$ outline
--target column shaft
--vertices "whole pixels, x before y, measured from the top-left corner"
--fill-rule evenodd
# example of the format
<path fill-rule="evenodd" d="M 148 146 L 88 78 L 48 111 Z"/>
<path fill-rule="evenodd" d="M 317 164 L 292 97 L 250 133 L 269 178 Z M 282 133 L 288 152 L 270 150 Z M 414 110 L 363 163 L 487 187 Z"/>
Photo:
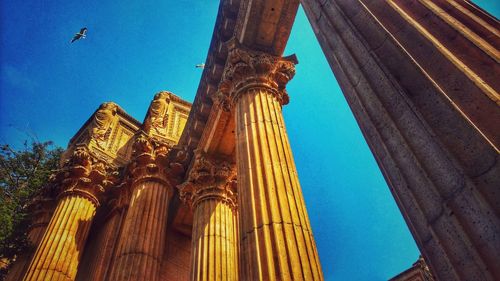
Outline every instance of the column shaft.
<path fill-rule="evenodd" d="M 85 197 L 78 195 L 70 195 L 62 198 L 59 202 L 53 216 L 24 278 L 25 281 L 34 280 L 74 280 L 77 272 L 78 265 L 83 249 L 96 209 L 95 204 Z"/>
<path fill-rule="evenodd" d="M 207 199 L 198 203 L 194 212 L 192 239 L 191 276 L 191 281 L 212 280 L 238 280 L 238 255 L 237 246 L 238 242 L 237 231 L 237 218 L 235 212 L 227 203 L 223 202 L 219 199 Z"/>
<path fill-rule="evenodd" d="M 440 280 L 500 280 L 500 229 L 499 156 L 500 138 L 498 122 L 500 118 L 498 91 L 500 84 L 498 77 L 498 52 L 490 47 L 495 45 L 495 26 L 499 25 L 492 17 L 467 1 L 450 0 L 446 1 L 428 0 L 353 1 L 343 0 L 328 1 L 323 5 L 317 1 L 301 0 L 304 9 L 343 92 L 373 153 L 423 256 L 428 263 L 435 277 Z"/>
<path fill-rule="evenodd" d="M 36 216 L 35 214 L 36 218 L 31 227 L 28 234 L 28 239 L 35 249 L 28 251 L 30 252 L 23 253 L 17 258 L 14 264 L 7 275 L 6 281 L 14 281 L 21 280 L 27 270 L 36 248 L 40 243 L 50 221 L 51 217 L 51 212 L 48 211 Z"/>
<path fill-rule="evenodd" d="M 109 280 L 114 281 L 136 280 L 153 281 L 158 280 L 161 262 L 161 258 L 163 254 L 166 236 L 166 224 L 168 208 L 169 189 L 164 182 L 148 180 L 135 183 L 129 209 L 125 217 L 112 271 Z"/>
<path fill-rule="evenodd" d="M 109 272 L 111 261 L 120 231 L 121 223 L 123 216 L 123 210 L 113 210 L 105 221 L 100 221 L 98 226 L 97 233 L 91 233 L 89 239 L 89 243 L 87 243 L 85 253 L 76 278 L 77 281 L 104 281 L 108 272 Z"/>
<path fill-rule="evenodd" d="M 319 260 L 290 147 L 282 116 L 281 105 L 273 94 L 266 88 L 255 87 L 248 90 L 240 96 L 236 103 L 236 123 L 238 182 L 238 195 L 240 222 L 241 271 L 243 280 L 322 280 L 323 278 Z"/>

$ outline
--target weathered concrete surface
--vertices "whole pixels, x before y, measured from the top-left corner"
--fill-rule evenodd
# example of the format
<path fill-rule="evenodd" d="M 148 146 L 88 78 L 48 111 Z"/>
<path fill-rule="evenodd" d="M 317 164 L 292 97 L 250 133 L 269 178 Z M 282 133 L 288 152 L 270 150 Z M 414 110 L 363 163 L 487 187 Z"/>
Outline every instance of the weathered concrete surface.
<path fill-rule="evenodd" d="M 500 169 L 499 156 L 500 136 L 499 83 L 498 46 L 498 22 L 466 1 L 375 1 L 352 1 L 342 0 L 320 1 L 302 0 L 303 5 L 324 52 L 368 143 L 414 236 L 421 251 L 439 280 L 495 280 L 500 278 L 499 264 L 500 240 L 500 191 Z"/>

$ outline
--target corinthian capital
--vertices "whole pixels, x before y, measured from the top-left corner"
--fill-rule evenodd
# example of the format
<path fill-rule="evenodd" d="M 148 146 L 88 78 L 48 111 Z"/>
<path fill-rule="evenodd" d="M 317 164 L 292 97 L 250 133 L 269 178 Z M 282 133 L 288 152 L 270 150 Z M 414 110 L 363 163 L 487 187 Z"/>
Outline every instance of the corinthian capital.
<path fill-rule="evenodd" d="M 133 147 L 132 160 L 128 166 L 126 175 L 132 184 L 129 186 L 133 186 L 133 183 L 139 182 L 144 180 L 153 179 L 163 182 L 166 184 L 170 185 L 170 181 L 175 180 L 170 176 L 170 169 L 168 165 L 168 154 L 172 147 L 169 143 L 156 139 L 148 135 L 145 132 L 141 131 L 135 136 Z"/>
<path fill-rule="evenodd" d="M 295 64 L 299 63 L 294 55 L 287 57 L 279 57 L 260 52 L 250 50 L 239 47 L 236 44 L 229 42 L 229 53 L 222 79 L 219 85 L 219 89 L 214 98 L 214 102 L 225 105 L 232 103 L 238 98 L 241 93 L 248 89 L 255 88 L 265 88 L 269 91 L 274 94 L 281 104 L 287 104 L 289 99 L 285 89 L 287 83 L 292 79 L 295 74 Z"/>
<path fill-rule="evenodd" d="M 64 165 L 63 169 L 53 177 L 53 181 L 59 186 L 59 197 L 74 195 L 79 195 L 85 197 L 91 201 L 97 206 L 99 205 L 99 200 L 102 194 L 108 186 L 113 185 L 116 180 L 117 171 L 110 164 L 101 159 L 99 159 L 91 154 L 86 146 L 77 146 L 70 157 Z"/>
<path fill-rule="evenodd" d="M 237 198 L 236 195 L 236 173 L 235 166 L 228 161 L 210 156 L 198 151 L 195 155 L 195 159 L 187 180 L 182 184 L 177 187 L 180 189 L 180 197 L 185 203 L 194 207 L 200 202 L 207 199 L 216 199 L 227 203 L 233 207 L 236 207 Z"/>

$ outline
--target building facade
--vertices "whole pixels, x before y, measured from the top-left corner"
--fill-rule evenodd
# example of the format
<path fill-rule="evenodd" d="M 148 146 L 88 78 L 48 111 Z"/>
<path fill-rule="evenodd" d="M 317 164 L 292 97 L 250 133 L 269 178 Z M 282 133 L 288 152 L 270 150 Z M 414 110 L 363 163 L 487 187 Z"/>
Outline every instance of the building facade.
<path fill-rule="evenodd" d="M 160 92 L 154 98 L 143 123 L 135 120 L 114 103 L 105 103 L 97 110 L 70 142 L 61 164 L 61 171 L 53 176 L 43 195 L 34 202 L 34 223 L 29 236 L 38 249 L 19 258 L 11 272 L 11 280 L 323 280 L 322 272 L 281 111 L 289 101 L 286 85 L 295 74 L 296 56 L 282 57 L 300 1 L 222 0 L 202 77 L 192 105 L 167 92 Z M 436 280 L 500 280 L 500 218 L 500 167 L 499 52 L 499 22 L 467 0 L 374 1 L 328 0 L 323 1 L 303 0 L 302 4 L 332 69 L 413 235 Z"/>

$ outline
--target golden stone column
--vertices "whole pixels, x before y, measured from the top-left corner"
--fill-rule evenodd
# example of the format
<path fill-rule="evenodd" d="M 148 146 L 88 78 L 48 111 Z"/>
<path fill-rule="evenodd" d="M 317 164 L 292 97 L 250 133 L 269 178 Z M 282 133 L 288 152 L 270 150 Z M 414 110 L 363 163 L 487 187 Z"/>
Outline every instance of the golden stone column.
<path fill-rule="evenodd" d="M 27 234 L 28 240 L 35 249 L 30 248 L 27 252 L 22 253 L 15 261 L 14 264 L 7 274 L 6 281 L 16 281 L 21 280 L 27 270 L 34 253 L 44 234 L 50 221 L 55 205 L 54 200 L 45 195 L 35 198 L 31 205 L 33 220 Z"/>
<path fill-rule="evenodd" d="M 109 210 L 104 218 L 99 225 L 99 234 L 93 237 L 93 241 L 86 244 L 86 249 L 85 260 L 82 264 L 78 272 L 76 279 L 78 281 L 104 281 L 109 274 L 110 268 L 116 247 L 123 221 L 129 202 L 130 195 L 127 187 L 122 184 L 112 188 L 108 192 L 109 198 L 106 206 Z"/>
<path fill-rule="evenodd" d="M 131 188 L 132 192 L 130 204 L 124 220 L 122 229 L 110 276 L 108 280 L 113 281 L 121 281 L 136 280 L 153 281 L 158 280 L 160 267 L 166 239 L 166 226 L 169 198 L 172 194 L 173 190 L 167 178 L 166 166 L 162 163 L 169 147 L 154 145 L 147 135 L 143 133 L 136 138 L 134 145 L 135 158 L 128 169 L 131 177 Z"/>
<path fill-rule="evenodd" d="M 211 158 L 198 151 L 187 182 L 179 186 L 181 200 L 189 204 L 194 209 L 192 239 L 191 262 L 191 281 L 205 280 L 222 281 L 238 280 L 238 233 L 235 171 L 227 161 Z"/>
<path fill-rule="evenodd" d="M 232 45 L 230 49 L 225 71 L 215 100 L 220 103 L 227 104 L 233 108 L 236 120 L 236 153 L 238 180 L 239 221 L 240 225 L 241 280 L 323 280 L 320 264 L 287 135 L 282 114 L 282 105 L 288 103 L 288 96 L 284 86 L 294 75 L 295 56 L 285 58 L 275 57 L 262 53 L 242 49 Z"/>
<path fill-rule="evenodd" d="M 58 175 L 63 178 L 61 184 L 61 192 L 59 196 L 59 201 L 42 240 L 35 253 L 24 279 L 26 281 L 37 280 L 74 280 L 76 275 L 78 266 L 94 215 L 99 202 L 98 195 L 104 191 L 104 187 L 109 183 L 106 178 L 106 167 L 104 163 L 94 161 L 85 147 L 77 147 L 62 173 Z"/>

